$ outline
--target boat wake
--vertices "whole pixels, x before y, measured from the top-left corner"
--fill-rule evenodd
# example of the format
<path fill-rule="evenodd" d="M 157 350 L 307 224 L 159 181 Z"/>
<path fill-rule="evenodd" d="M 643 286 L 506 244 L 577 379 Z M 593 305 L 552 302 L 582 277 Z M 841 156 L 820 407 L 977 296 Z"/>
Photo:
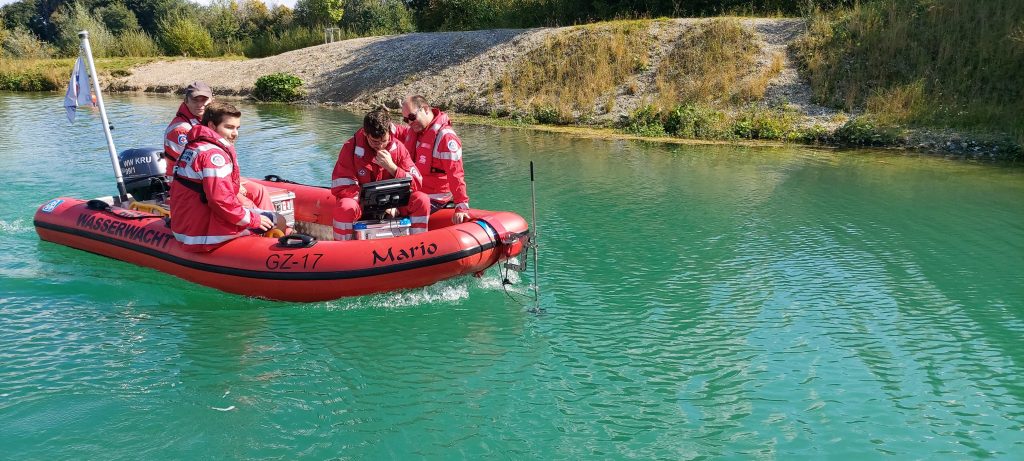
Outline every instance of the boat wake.
<path fill-rule="evenodd" d="M 15 235 L 25 233 L 34 232 L 33 226 L 30 223 L 23 219 L 18 219 L 13 221 L 0 220 L 0 235 Z"/>

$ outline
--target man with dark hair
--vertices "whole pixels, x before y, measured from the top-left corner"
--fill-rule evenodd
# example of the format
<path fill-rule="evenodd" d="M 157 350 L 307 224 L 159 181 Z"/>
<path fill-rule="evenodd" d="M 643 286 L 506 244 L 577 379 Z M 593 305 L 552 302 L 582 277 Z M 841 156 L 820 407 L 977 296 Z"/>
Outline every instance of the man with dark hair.
<path fill-rule="evenodd" d="M 198 252 L 211 251 L 232 239 L 256 233 L 262 233 L 276 227 L 284 231 L 284 218 L 268 209 L 258 209 L 250 202 L 239 198 L 240 177 L 234 143 L 237 139 L 241 112 L 232 105 L 224 103 L 212 103 L 207 106 L 201 122 L 188 132 L 188 142 L 175 166 L 174 179 L 171 184 L 170 203 L 172 212 L 171 229 L 175 237 L 187 251 Z"/>
<path fill-rule="evenodd" d="M 187 135 L 193 127 L 199 125 L 204 116 L 206 107 L 214 101 L 211 88 L 205 82 L 196 81 L 189 84 L 184 91 L 184 101 L 179 107 L 175 117 L 165 130 L 164 143 L 164 155 L 167 176 L 173 179 L 173 169 L 179 157 L 189 140 Z M 240 183 L 240 197 L 250 201 L 260 208 L 266 209 L 272 207 L 272 202 L 261 185 L 244 180 Z"/>
<path fill-rule="evenodd" d="M 461 141 L 451 126 L 451 121 L 446 113 L 437 108 L 431 107 L 423 96 L 415 95 L 406 98 L 402 104 L 403 119 L 410 125 L 397 128 L 397 135 L 411 154 L 416 165 L 423 175 L 422 191 L 429 195 L 432 211 L 443 208 L 453 201 L 456 211 L 453 216 L 453 222 L 460 223 L 471 219 L 469 212 L 469 202 L 462 159 L 462 146 Z"/>
<path fill-rule="evenodd" d="M 426 232 L 430 208 L 430 198 L 419 190 L 422 178 L 404 146 L 394 137 L 396 128 L 391 122 L 390 114 L 386 108 L 378 108 L 365 115 L 362 128 L 343 145 L 332 174 L 332 193 L 339 200 L 333 214 L 334 240 L 350 240 L 353 234 L 352 227 L 362 214 L 359 198 L 361 184 L 388 179 L 408 177 L 412 179 L 412 192 L 408 205 L 399 211 L 409 215 L 411 223 L 410 233 Z"/>

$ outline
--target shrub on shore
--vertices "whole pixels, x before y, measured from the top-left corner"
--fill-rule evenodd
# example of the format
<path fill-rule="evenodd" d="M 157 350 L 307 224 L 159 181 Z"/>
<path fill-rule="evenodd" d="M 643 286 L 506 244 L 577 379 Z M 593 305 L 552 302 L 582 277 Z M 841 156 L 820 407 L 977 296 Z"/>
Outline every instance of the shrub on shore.
<path fill-rule="evenodd" d="M 832 140 L 838 144 L 852 146 L 886 146 L 895 145 L 903 136 L 903 130 L 898 126 L 882 122 L 871 116 L 860 116 L 849 120 L 835 131 Z"/>
<path fill-rule="evenodd" d="M 767 108 L 754 105 L 745 106 L 732 111 L 720 110 L 709 105 L 699 104 L 685 104 L 674 107 L 671 111 L 663 111 L 654 105 L 646 105 L 638 109 L 632 114 L 624 127 L 625 131 L 641 136 L 652 137 L 665 135 L 683 138 L 720 140 L 737 139 L 799 141 L 808 140 L 822 135 L 816 131 L 811 133 L 797 126 L 798 114 L 790 110 L 779 108 Z"/>
<path fill-rule="evenodd" d="M 255 83 L 252 96 L 258 100 L 268 102 L 273 101 L 288 102 L 300 99 L 303 95 L 301 88 L 302 82 L 300 78 L 294 75 L 286 73 L 275 73 L 258 78 Z"/>

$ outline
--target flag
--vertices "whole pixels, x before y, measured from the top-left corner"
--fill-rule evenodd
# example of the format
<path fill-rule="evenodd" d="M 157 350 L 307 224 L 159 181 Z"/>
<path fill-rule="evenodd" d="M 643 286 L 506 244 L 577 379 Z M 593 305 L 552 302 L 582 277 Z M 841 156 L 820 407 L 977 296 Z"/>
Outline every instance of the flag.
<path fill-rule="evenodd" d="M 65 97 L 64 104 L 69 122 L 74 122 L 76 113 L 76 109 L 79 105 L 88 106 L 92 106 L 91 96 L 89 88 L 89 78 L 83 62 L 83 58 L 80 55 L 74 66 Z"/>

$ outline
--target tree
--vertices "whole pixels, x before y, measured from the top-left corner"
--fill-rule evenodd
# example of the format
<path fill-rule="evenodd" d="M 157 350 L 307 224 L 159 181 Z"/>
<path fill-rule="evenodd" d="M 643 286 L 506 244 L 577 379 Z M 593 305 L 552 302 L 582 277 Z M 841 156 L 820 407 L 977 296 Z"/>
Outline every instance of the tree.
<path fill-rule="evenodd" d="M 341 26 L 350 31 L 362 36 L 371 35 L 382 35 L 412 32 L 414 30 L 412 14 L 402 0 L 347 0 L 345 6 L 346 13 L 341 22 Z"/>
<path fill-rule="evenodd" d="M 114 37 L 99 19 L 90 14 L 84 4 L 77 2 L 66 3 L 56 12 L 51 17 L 52 22 L 57 31 L 55 42 L 64 56 L 74 56 L 78 54 L 80 44 L 79 31 L 85 30 L 89 32 L 90 47 L 94 57 L 105 57 L 111 55 L 116 45 Z"/>
<path fill-rule="evenodd" d="M 297 22 L 308 27 L 331 26 L 337 25 L 344 13 L 343 0 L 298 0 L 296 4 L 295 13 L 295 17 Z"/>
<path fill-rule="evenodd" d="M 186 14 L 195 10 L 196 6 L 192 3 L 185 0 L 124 0 L 125 5 L 134 12 L 138 20 L 140 27 L 152 36 L 157 36 L 159 32 L 158 24 L 165 19 L 178 14 Z"/>
<path fill-rule="evenodd" d="M 237 13 L 240 23 L 241 35 L 251 37 L 256 36 L 266 31 L 271 28 L 272 20 L 270 12 L 265 4 L 260 0 L 244 0 L 238 7 Z"/>
<path fill-rule="evenodd" d="M 271 20 L 270 24 L 271 28 L 274 32 L 279 34 L 292 27 L 295 21 L 294 11 L 286 6 L 282 5 L 277 5 L 271 12 Z"/>
<path fill-rule="evenodd" d="M 218 0 L 210 5 L 207 14 L 203 15 L 203 22 L 213 39 L 218 42 L 233 41 L 238 38 L 241 27 L 240 21 L 237 15 L 237 4 L 229 0 Z"/>
<path fill-rule="evenodd" d="M 181 14 L 177 14 L 164 18 L 159 24 L 159 37 L 165 51 L 170 55 L 177 55 L 199 57 L 207 57 L 212 55 L 214 50 L 213 41 L 208 31 L 195 18 Z"/>
<path fill-rule="evenodd" d="M 135 14 L 122 3 L 118 1 L 107 6 L 96 9 L 95 14 L 104 24 L 112 34 L 119 35 L 125 32 L 139 29 L 139 23 Z"/>

